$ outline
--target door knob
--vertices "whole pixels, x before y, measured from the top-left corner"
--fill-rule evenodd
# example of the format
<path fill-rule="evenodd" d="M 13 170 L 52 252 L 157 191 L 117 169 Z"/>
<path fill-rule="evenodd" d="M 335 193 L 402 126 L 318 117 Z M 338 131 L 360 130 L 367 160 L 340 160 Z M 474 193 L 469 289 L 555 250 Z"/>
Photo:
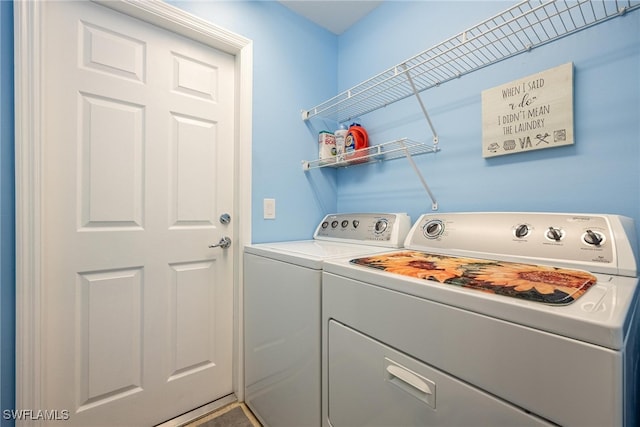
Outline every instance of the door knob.
<path fill-rule="evenodd" d="M 226 249 L 230 247 L 232 242 L 230 238 L 226 236 L 223 236 L 218 243 L 214 245 L 210 245 L 209 248 L 213 248 L 220 247 L 223 249 Z"/>

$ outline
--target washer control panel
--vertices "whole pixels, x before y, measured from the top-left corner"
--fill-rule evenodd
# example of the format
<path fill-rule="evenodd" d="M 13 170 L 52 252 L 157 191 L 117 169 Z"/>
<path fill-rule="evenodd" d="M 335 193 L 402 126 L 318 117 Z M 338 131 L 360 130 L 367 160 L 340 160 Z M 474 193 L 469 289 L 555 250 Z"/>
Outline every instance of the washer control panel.
<path fill-rule="evenodd" d="M 402 246 L 411 226 L 410 217 L 405 213 L 346 213 L 344 214 L 330 214 L 324 217 L 316 229 L 313 239 L 322 240 L 330 240 L 348 243 L 360 243 L 398 248 Z"/>
<path fill-rule="evenodd" d="M 554 264 L 571 265 L 588 269 L 595 272 L 618 273 L 620 261 L 624 259 L 625 271 L 637 271 L 636 263 L 637 249 L 633 220 L 616 215 L 609 215 L 542 213 L 499 213 L 471 213 L 425 214 L 415 223 L 405 242 L 405 248 L 457 255 L 472 255 L 480 257 L 533 262 L 543 260 Z"/>

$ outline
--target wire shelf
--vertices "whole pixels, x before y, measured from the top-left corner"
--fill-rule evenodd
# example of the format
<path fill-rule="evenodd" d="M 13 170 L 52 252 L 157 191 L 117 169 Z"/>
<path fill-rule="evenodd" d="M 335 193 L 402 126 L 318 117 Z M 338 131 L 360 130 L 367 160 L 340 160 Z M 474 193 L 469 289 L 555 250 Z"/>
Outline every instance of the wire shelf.
<path fill-rule="evenodd" d="M 640 7 L 640 0 L 629 1 L 605 0 L 596 1 L 588 0 L 560 1 L 526 0 L 483 22 L 421 53 L 302 113 L 304 121 L 319 115 L 343 123 L 415 94 L 412 84 L 420 92 L 492 64 L 571 34 Z"/>
<path fill-rule="evenodd" d="M 383 161 L 429 153 L 434 153 L 438 151 L 437 146 L 414 141 L 406 138 L 396 140 L 358 150 L 334 159 L 321 159 L 310 161 L 302 161 L 303 170 L 307 170 L 325 167 L 339 168 L 359 164 L 369 163 L 377 161 Z"/>

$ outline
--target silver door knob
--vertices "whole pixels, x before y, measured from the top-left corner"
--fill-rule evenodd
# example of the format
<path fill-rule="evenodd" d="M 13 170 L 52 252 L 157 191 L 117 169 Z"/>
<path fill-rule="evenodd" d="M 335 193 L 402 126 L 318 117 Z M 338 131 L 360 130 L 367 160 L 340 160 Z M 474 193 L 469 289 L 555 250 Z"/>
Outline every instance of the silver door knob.
<path fill-rule="evenodd" d="M 232 242 L 230 238 L 225 236 L 223 237 L 222 237 L 218 243 L 214 245 L 210 245 L 209 248 L 213 248 L 220 247 L 223 249 L 226 249 L 230 247 Z"/>

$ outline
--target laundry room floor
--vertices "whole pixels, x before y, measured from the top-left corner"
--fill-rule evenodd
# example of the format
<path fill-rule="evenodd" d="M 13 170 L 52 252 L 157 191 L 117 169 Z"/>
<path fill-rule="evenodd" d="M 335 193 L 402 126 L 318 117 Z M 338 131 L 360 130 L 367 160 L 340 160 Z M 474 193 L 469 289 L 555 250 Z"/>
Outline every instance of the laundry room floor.
<path fill-rule="evenodd" d="M 261 427 L 261 425 L 244 403 L 238 403 L 236 402 L 219 409 L 197 420 L 185 425 L 184 427 Z"/>

